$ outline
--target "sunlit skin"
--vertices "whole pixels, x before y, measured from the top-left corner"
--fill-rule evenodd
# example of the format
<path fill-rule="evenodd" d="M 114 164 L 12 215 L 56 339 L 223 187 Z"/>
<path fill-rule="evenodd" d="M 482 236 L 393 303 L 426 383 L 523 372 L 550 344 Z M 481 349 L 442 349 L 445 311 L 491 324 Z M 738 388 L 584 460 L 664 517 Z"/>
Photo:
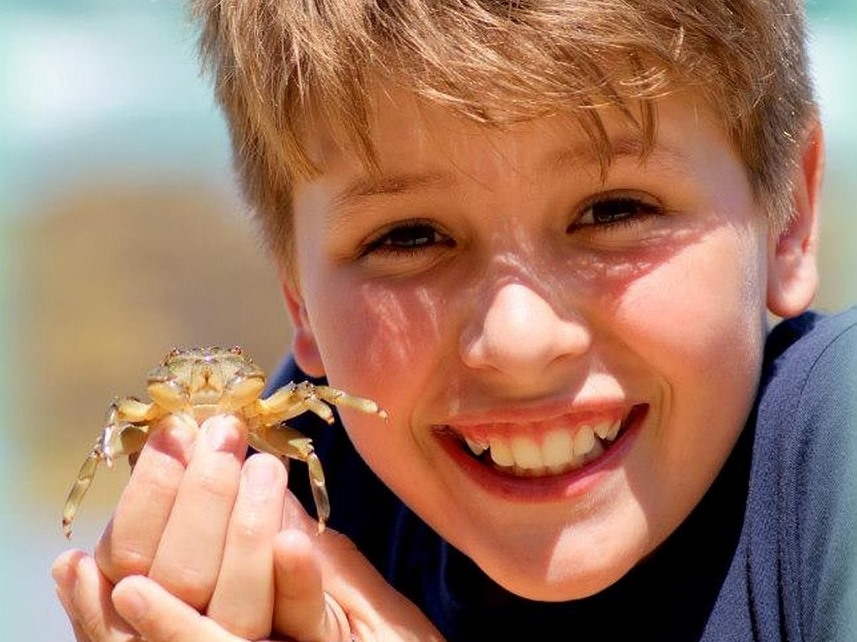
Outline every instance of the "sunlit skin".
<path fill-rule="evenodd" d="M 294 198 L 296 274 L 283 282 L 295 326 L 294 354 L 307 373 L 328 375 L 330 384 L 377 401 L 390 415 L 386 426 L 347 409 L 342 412 L 350 438 L 371 467 L 409 506 L 499 583 L 521 596 L 548 601 L 581 598 L 608 587 L 666 539 L 702 497 L 725 460 L 748 416 L 757 384 L 765 333 L 766 301 L 777 300 L 779 284 L 768 277 L 775 246 L 741 164 L 705 106 L 688 97 L 664 100 L 658 105 L 659 127 L 653 152 L 641 160 L 639 138 L 621 117 L 605 116 L 616 158 L 603 177 L 587 137 L 568 119 L 558 116 L 491 131 L 393 92 L 379 101 L 373 137 L 379 153 L 381 179 L 372 178 L 357 159 L 321 136 L 310 140 L 322 175 L 297 183 Z M 558 423 L 574 427 L 601 417 L 622 418 L 624 430 L 605 454 L 575 471 L 524 477 L 502 472 L 468 454 L 461 436 L 524 435 L 538 442 Z"/>

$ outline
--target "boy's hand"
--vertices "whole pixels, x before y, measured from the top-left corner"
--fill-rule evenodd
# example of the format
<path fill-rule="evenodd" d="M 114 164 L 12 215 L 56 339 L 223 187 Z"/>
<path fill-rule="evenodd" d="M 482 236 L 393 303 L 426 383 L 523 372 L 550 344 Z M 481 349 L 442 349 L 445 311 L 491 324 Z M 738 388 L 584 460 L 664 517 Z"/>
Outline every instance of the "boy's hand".
<path fill-rule="evenodd" d="M 319 556 L 313 548 L 313 541 L 304 532 L 293 530 L 278 535 L 275 571 L 277 584 L 284 582 L 288 590 L 277 593 L 274 620 L 277 638 L 302 641 L 413 641 L 442 642 L 441 636 L 415 606 L 393 590 L 344 536 L 332 533 L 322 535 L 321 555 L 326 556 L 321 566 L 315 563 Z M 141 638 L 149 642 L 245 642 L 246 638 L 234 635 L 209 615 L 204 616 L 148 578 L 133 576 L 123 579 L 115 588 L 100 571 L 92 558 L 79 551 L 68 551 L 59 557 L 53 568 L 60 598 L 69 616 L 78 642 L 138 642 Z M 331 577 L 330 593 L 322 592 L 312 576 L 322 570 L 322 565 Z"/>
<path fill-rule="evenodd" d="M 260 613 L 258 608 L 252 611 L 254 619 L 249 620 L 244 609 L 236 610 L 232 604 L 257 603 L 271 605 L 273 598 L 273 539 L 282 526 L 283 497 L 286 492 L 286 472 L 279 460 L 266 454 L 244 461 L 247 445 L 245 427 L 233 416 L 213 416 L 198 429 L 174 416 L 164 421 L 143 450 L 133 474 L 118 503 L 114 516 L 96 547 L 95 559 L 106 578 L 114 585 L 129 575 L 146 575 L 195 610 L 217 616 L 229 629 L 253 639 L 270 633 L 271 613 Z M 244 587 L 242 580 L 246 575 L 258 580 Z M 236 596 L 234 586 L 241 586 Z"/>
<path fill-rule="evenodd" d="M 442 637 L 415 606 L 389 587 L 346 538 L 332 533 L 321 535 L 323 555 L 331 555 L 322 564 L 332 576 L 330 592 L 323 592 L 313 580 L 303 584 L 299 578 L 309 579 L 322 568 L 315 564 L 316 554 L 309 539 L 300 542 L 306 535 L 297 531 L 286 531 L 278 537 L 275 572 L 278 585 L 284 580 L 289 590 L 277 593 L 273 626 L 277 632 L 272 640 L 290 639 L 303 642 L 356 640 L 393 642 L 398 641 L 442 642 Z M 125 577 L 115 588 L 99 570 L 93 559 L 78 551 L 68 551 L 57 560 L 54 571 L 61 600 L 69 615 L 78 642 L 137 642 L 142 639 L 148 642 L 245 642 L 248 638 L 235 635 L 209 615 L 203 615 L 171 594 L 151 579 L 140 576 Z"/>
<path fill-rule="evenodd" d="M 345 537 L 328 531 L 316 538 L 314 523 L 287 489 L 285 469 L 275 458 L 259 454 L 244 462 L 245 432 L 234 417 L 217 417 L 204 422 L 197 437 L 195 428 L 172 418 L 146 444 L 110 524 L 96 547 L 96 561 L 77 550 L 62 554 L 53 567 L 61 600 L 68 612 L 79 642 L 124 642 L 142 637 L 150 642 L 260 639 L 274 632 L 298 640 L 348 640 L 352 632 L 361 640 L 442 639 L 418 609 L 391 588 Z"/>

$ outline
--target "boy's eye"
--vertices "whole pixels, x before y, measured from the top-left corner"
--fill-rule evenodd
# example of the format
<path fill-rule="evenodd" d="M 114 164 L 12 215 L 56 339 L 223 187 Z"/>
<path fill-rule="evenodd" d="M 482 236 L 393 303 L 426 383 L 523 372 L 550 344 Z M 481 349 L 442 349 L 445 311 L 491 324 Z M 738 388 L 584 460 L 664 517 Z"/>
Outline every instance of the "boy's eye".
<path fill-rule="evenodd" d="M 649 217 L 661 215 L 663 211 L 661 206 L 648 199 L 635 195 L 620 194 L 601 196 L 587 204 L 569 227 L 569 232 L 592 226 L 607 228 L 618 226 L 629 226 L 640 222 Z"/>
<path fill-rule="evenodd" d="M 404 223 L 400 223 L 383 230 L 365 244 L 363 254 L 375 252 L 400 253 L 410 253 L 440 245 L 449 246 L 453 244 L 452 240 L 437 229 L 433 224 L 423 221 L 410 221 Z"/>

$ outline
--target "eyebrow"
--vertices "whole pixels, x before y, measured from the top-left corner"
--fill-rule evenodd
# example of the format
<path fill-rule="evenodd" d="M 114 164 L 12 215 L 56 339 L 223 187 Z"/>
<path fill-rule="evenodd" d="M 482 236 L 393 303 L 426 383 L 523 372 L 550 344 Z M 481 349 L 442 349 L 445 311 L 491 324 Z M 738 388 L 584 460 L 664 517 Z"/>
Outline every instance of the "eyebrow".
<path fill-rule="evenodd" d="M 366 198 L 376 196 L 385 196 L 418 192 L 451 187 L 455 181 L 455 177 L 451 172 L 439 171 L 428 171 L 426 172 L 399 172 L 387 173 L 380 176 L 362 176 L 350 182 L 341 190 L 337 193 L 333 200 L 334 208 L 346 207 Z"/>
<path fill-rule="evenodd" d="M 345 209 L 365 199 L 377 196 L 388 196 L 451 188 L 457 179 L 452 171 L 427 171 L 423 172 L 395 172 L 374 176 L 361 176 L 350 182 L 336 194 L 333 200 L 334 209 Z M 648 149 L 638 136 L 622 136 L 610 141 L 608 156 L 612 163 L 618 159 L 631 158 L 669 172 L 686 172 L 690 163 L 688 157 L 680 151 L 657 141 Z M 598 153 L 593 145 L 574 145 L 560 149 L 546 157 L 539 165 L 539 171 L 558 174 L 583 166 L 601 163 Z"/>
<path fill-rule="evenodd" d="M 686 173 L 691 164 L 689 157 L 680 150 L 656 140 L 651 146 L 647 146 L 639 136 L 629 135 L 618 137 L 610 141 L 607 155 L 610 164 L 621 159 L 635 159 L 641 164 L 645 164 L 659 170 L 672 173 Z M 562 149 L 549 156 L 541 169 L 558 173 L 589 164 L 600 163 L 600 157 L 593 145 L 579 145 Z"/>

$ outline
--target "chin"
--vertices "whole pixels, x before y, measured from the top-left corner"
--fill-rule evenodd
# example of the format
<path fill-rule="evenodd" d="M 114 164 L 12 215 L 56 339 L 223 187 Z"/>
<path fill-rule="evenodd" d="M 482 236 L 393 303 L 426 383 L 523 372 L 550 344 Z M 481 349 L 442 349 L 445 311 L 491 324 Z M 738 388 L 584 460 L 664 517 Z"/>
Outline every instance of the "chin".
<path fill-rule="evenodd" d="M 526 599 L 545 602 L 560 602 L 587 598 L 606 589 L 620 580 L 639 562 L 643 555 L 637 551 L 602 550 L 599 554 L 555 550 L 544 560 L 503 558 L 492 560 L 482 564 L 476 559 L 477 563 L 488 576 L 507 591 Z"/>

